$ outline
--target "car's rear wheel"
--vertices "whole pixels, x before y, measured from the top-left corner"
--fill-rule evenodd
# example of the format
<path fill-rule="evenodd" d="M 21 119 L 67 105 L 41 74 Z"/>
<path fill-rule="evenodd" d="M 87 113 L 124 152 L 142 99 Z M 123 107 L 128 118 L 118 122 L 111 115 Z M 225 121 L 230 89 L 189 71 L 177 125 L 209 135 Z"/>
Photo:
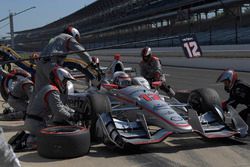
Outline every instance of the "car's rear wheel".
<path fill-rule="evenodd" d="M 220 98 L 218 94 L 214 89 L 208 88 L 200 88 L 202 89 L 198 89 L 191 91 L 191 92 L 188 98 L 188 105 L 189 103 L 192 107 L 192 108 L 196 110 L 198 114 L 202 114 L 208 112 L 208 111 L 212 111 L 214 110 L 214 106 L 218 106 L 221 107 L 221 102 Z"/>

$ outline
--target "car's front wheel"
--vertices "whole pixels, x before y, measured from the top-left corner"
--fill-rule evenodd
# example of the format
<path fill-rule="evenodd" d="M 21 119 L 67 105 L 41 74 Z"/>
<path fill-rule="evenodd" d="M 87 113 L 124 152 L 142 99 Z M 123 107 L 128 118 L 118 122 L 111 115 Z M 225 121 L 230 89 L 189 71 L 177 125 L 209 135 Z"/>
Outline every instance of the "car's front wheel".
<path fill-rule="evenodd" d="M 196 89 L 192 91 L 191 92 L 188 98 L 188 105 L 189 103 L 192 107 L 192 108 L 196 110 L 198 114 L 202 114 L 207 112 L 210 111 L 214 111 L 214 106 L 222 107 L 221 106 L 221 102 L 220 98 L 218 94 L 214 89 L 208 88 L 202 88 L 200 89 Z"/>

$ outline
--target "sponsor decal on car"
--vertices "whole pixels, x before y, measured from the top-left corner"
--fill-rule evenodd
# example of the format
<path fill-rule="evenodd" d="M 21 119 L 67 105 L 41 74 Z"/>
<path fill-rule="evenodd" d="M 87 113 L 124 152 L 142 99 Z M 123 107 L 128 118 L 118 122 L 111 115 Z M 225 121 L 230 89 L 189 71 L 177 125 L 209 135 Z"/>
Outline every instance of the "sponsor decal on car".
<path fill-rule="evenodd" d="M 170 119 L 173 121 L 183 121 L 183 118 L 179 116 L 172 116 Z"/>

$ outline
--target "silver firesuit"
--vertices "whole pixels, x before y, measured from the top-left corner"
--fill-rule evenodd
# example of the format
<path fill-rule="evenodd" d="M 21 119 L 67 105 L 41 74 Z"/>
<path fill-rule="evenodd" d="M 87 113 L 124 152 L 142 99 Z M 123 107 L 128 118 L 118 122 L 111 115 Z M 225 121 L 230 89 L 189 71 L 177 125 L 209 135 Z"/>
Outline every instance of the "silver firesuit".
<path fill-rule="evenodd" d="M 29 131 L 32 136 L 37 136 L 40 130 L 46 127 L 46 120 L 48 120 L 50 115 L 57 115 L 61 117 L 59 118 L 64 118 L 65 120 L 69 119 L 74 110 L 63 104 L 63 103 L 60 98 L 60 94 L 58 89 L 54 86 L 49 84 L 47 84 L 35 95 L 33 99 L 32 98 L 29 105 L 28 105 L 26 117 L 25 122 L 25 130 Z"/>
<path fill-rule="evenodd" d="M 51 39 L 48 44 L 43 50 L 40 56 L 41 57 L 42 57 L 46 56 L 46 58 L 41 58 L 37 63 L 35 79 L 35 85 L 34 94 L 35 94 L 45 85 L 49 83 L 49 75 L 53 68 L 57 65 L 62 65 L 64 60 L 67 56 L 61 57 L 47 57 L 47 56 L 51 56 L 56 53 L 65 53 L 71 51 L 83 51 L 85 50 L 83 46 L 76 41 L 72 36 L 64 33 L 62 33 L 57 36 Z M 82 52 L 78 54 L 82 60 L 88 64 L 92 62 L 90 55 L 86 52 Z"/>
<path fill-rule="evenodd" d="M 19 81 L 18 81 L 12 90 L 10 91 L 7 102 L 14 110 L 14 112 L 12 113 L 9 113 L 9 115 L 11 114 L 11 117 L 20 119 L 24 117 L 29 101 L 30 97 L 31 98 L 34 86 L 34 83 L 28 78 L 24 78 Z"/>
<path fill-rule="evenodd" d="M 159 58 L 158 58 L 154 56 L 153 56 L 146 62 L 142 60 L 139 65 L 140 65 L 141 75 L 145 78 L 151 83 L 153 81 L 159 81 L 161 79 L 161 75 L 162 71 L 161 64 Z"/>

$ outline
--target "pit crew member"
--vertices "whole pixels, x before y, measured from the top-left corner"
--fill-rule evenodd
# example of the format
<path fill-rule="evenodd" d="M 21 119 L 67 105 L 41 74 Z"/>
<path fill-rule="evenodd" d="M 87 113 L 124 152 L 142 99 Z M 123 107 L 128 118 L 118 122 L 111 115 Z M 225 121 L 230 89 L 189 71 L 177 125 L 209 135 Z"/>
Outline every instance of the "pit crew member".
<path fill-rule="evenodd" d="M 10 92 L 7 101 L 10 106 L 9 108 L 5 108 L 3 113 L 3 119 L 5 120 L 9 120 L 24 119 L 26 112 L 27 107 L 30 99 L 32 95 L 34 87 L 34 84 L 32 80 L 31 81 L 31 76 L 29 76 L 24 78 L 23 78 L 16 83 L 14 87 Z"/>
<path fill-rule="evenodd" d="M 75 114 L 74 110 L 63 104 L 63 103 L 60 98 L 60 94 L 63 93 L 66 89 L 67 81 L 71 80 L 75 80 L 71 74 L 67 71 L 64 69 L 60 67 L 55 67 L 50 73 L 50 84 L 47 84 L 42 87 L 37 93 L 28 106 L 27 111 L 25 122 L 25 130 L 29 132 L 30 136 L 28 138 L 26 143 L 27 143 L 26 147 L 28 148 L 32 148 L 36 147 L 36 137 L 41 129 L 45 128 L 47 126 L 46 122 L 51 114 L 53 115 L 60 116 L 60 117 L 65 119 L 66 120 L 74 121 L 78 119 L 77 114 Z"/>
<path fill-rule="evenodd" d="M 35 94 L 45 85 L 49 83 L 49 75 L 53 68 L 57 65 L 62 65 L 64 60 L 67 56 L 61 57 L 52 57 L 52 54 L 57 53 L 66 53 L 70 51 L 84 51 L 79 53 L 78 54 L 83 61 L 87 63 L 89 68 L 94 68 L 92 63 L 91 56 L 86 52 L 84 48 L 80 43 L 80 35 L 79 31 L 75 28 L 71 26 L 68 26 L 63 32 L 50 40 L 48 44 L 43 50 L 40 55 L 40 59 L 37 63 L 35 81 L 35 85 L 34 94 Z"/>
<path fill-rule="evenodd" d="M 152 51 L 150 47 L 146 47 L 141 50 L 141 55 L 142 59 L 139 65 L 140 66 L 141 76 L 142 76 L 146 79 L 147 79 L 151 86 L 152 82 L 159 81 L 163 82 L 162 83 L 162 85 L 160 87 L 160 89 L 167 93 L 170 96 L 174 96 L 175 94 L 175 93 L 169 85 L 167 85 L 165 75 L 162 74 L 162 68 L 160 59 L 157 57 L 152 55 Z"/>
<path fill-rule="evenodd" d="M 246 121 L 247 121 L 248 114 L 250 113 L 250 85 L 247 83 L 239 79 L 238 80 L 238 76 L 237 72 L 232 69 L 228 69 L 224 71 L 223 71 L 219 77 L 218 78 L 216 82 L 223 82 L 224 84 L 224 89 L 228 94 L 229 92 L 229 98 L 225 101 L 222 104 L 223 109 L 226 109 L 226 105 L 230 105 L 234 108 L 235 108 L 240 104 L 244 105 L 247 107 L 246 108 L 240 111 L 239 114 L 245 122 Z"/>

